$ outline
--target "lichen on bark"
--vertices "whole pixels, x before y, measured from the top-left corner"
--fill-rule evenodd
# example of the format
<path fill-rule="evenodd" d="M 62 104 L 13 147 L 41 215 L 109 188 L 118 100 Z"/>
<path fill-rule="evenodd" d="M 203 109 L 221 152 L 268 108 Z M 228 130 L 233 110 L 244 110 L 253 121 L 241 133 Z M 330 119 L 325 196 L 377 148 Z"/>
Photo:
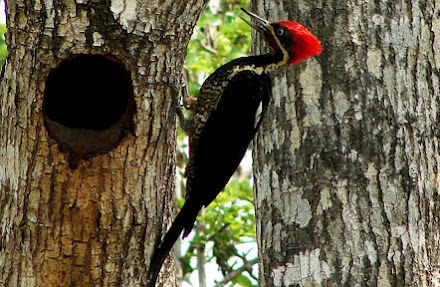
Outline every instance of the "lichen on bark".
<path fill-rule="evenodd" d="M 275 21 L 289 18 L 305 25 L 321 40 L 324 49 L 322 55 L 303 63 L 272 74 L 274 79 L 273 98 L 266 118 L 254 143 L 254 164 L 257 226 L 260 260 L 260 286 L 433 286 L 439 279 L 439 171 L 440 155 L 438 138 L 440 93 L 438 66 L 440 66 L 438 46 L 436 42 L 440 34 L 438 1 L 417 1 L 401 3 L 381 1 L 371 2 L 360 1 L 298 2 L 257 0 L 253 2 L 256 13 Z M 255 53 L 264 49 L 260 38 L 256 36 Z M 297 217 L 285 216 L 297 212 Z"/>

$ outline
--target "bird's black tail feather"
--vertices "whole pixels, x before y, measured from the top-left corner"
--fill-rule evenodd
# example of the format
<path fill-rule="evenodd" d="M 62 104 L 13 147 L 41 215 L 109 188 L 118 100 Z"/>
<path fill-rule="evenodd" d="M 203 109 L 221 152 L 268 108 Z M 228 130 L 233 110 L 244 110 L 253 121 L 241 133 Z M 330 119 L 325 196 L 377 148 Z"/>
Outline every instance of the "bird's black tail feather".
<path fill-rule="evenodd" d="M 179 236 L 182 232 L 184 230 L 183 238 L 185 238 L 191 231 L 201 206 L 199 206 L 191 200 L 187 200 L 185 203 L 161 242 L 158 246 L 153 255 L 150 265 L 149 280 L 148 287 L 154 287 L 160 270 L 166 258 Z"/>

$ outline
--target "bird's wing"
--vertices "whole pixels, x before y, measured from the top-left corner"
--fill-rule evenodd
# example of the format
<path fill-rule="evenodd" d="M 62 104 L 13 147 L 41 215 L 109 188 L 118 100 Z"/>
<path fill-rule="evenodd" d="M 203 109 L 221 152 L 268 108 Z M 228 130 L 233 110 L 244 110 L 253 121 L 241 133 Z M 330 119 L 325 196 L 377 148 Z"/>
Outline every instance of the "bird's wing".
<path fill-rule="evenodd" d="M 271 81 L 267 74 L 258 75 L 252 71 L 245 70 L 237 74 L 228 81 L 219 99 L 215 109 L 211 111 L 199 134 L 190 143 L 190 157 L 186 172 L 187 176 L 187 188 L 189 192 L 188 196 L 198 197 L 203 205 L 207 206 L 218 194 L 224 187 L 237 168 L 245 153 L 260 124 L 268 104 L 271 92 Z"/>

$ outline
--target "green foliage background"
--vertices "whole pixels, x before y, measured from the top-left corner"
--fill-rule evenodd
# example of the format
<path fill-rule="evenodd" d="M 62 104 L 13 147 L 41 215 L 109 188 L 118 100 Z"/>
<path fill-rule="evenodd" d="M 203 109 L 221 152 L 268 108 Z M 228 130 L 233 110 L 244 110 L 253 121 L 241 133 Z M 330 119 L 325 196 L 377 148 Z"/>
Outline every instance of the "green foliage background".
<path fill-rule="evenodd" d="M 245 260 L 253 260 L 247 254 L 250 250 L 237 249 L 237 245 L 246 242 L 253 242 L 256 250 L 255 236 L 255 220 L 252 188 L 250 184 L 250 174 L 241 180 L 237 179 L 241 172 L 240 168 L 236 176 L 232 179 L 225 189 L 198 219 L 196 226 L 201 225 L 202 231 L 195 234 L 188 251 L 181 260 L 184 275 L 193 271 L 196 267 L 191 266 L 190 261 L 195 255 L 194 251 L 199 247 L 213 246 L 206 249 L 207 261 L 216 263 L 220 271 L 225 275 L 243 265 Z M 220 0 L 220 2 L 211 1 L 201 15 L 198 22 L 188 48 L 186 60 L 186 69 L 189 91 L 195 98 L 204 80 L 220 66 L 234 59 L 249 55 L 251 42 L 250 32 L 251 28 L 237 16 L 246 17 L 239 7 L 249 8 L 248 0 Z M 257 275 L 252 273 L 252 267 L 250 271 L 241 273 L 230 282 L 227 286 L 257 286 Z M 179 136 L 180 143 L 185 142 L 182 131 Z M 179 206 L 183 205 L 184 200 L 180 199 Z M 185 148 L 184 144 L 178 145 Z M 179 152 L 185 153 L 184 149 Z"/>
<path fill-rule="evenodd" d="M 4 24 L 0 24 L 0 65 L 3 63 L 6 58 L 7 54 L 7 48 L 5 42 L 4 35 L 6 32 L 6 25 Z"/>
<path fill-rule="evenodd" d="M 249 55 L 250 51 L 250 27 L 237 16 L 243 14 L 239 7 L 248 8 L 249 4 L 247 0 L 222 0 L 217 7 L 214 6 L 213 1 L 209 2 L 199 19 L 188 47 L 186 62 L 186 68 L 189 74 L 188 82 L 191 95 L 196 96 L 199 89 L 204 79 L 222 65 L 232 60 L 240 57 Z"/>
<path fill-rule="evenodd" d="M 4 35 L 6 32 L 6 25 L 4 24 L 0 24 L 0 63 L 3 63 L 7 55 L 7 48 L 5 42 Z"/>
<path fill-rule="evenodd" d="M 6 25 L 0 23 L 0 65 L 3 63 L 7 55 L 7 48 L 5 42 L 4 34 L 6 33 Z M 4 13 L 3 9 L 4 5 L 3 1 L 0 1 L 0 13 Z"/>

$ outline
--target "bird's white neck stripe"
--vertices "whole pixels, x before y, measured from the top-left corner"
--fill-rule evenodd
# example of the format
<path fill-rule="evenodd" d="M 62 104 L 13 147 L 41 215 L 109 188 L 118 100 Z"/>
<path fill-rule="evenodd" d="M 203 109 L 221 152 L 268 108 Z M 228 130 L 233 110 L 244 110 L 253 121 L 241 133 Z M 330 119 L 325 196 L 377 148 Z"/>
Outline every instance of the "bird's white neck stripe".
<path fill-rule="evenodd" d="M 262 104 L 263 104 L 261 100 L 256 111 L 255 117 L 254 128 L 255 129 L 256 129 L 261 119 L 263 106 Z"/>

